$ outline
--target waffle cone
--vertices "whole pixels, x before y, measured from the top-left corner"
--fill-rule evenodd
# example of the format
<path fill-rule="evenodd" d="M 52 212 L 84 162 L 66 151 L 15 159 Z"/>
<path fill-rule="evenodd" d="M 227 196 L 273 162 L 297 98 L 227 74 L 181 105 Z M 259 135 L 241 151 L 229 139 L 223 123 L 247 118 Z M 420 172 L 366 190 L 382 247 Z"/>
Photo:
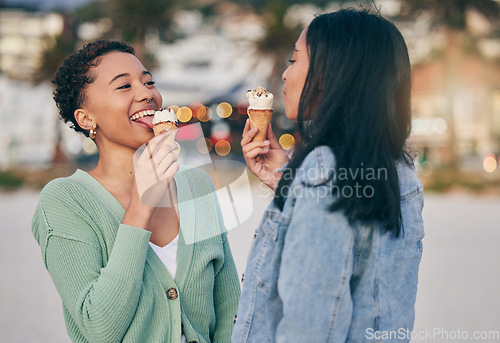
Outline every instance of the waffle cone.
<path fill-rule="evenodd" d="M 250 121 L 250 127 L 252 128 L 257 127 L 259 131 L 254 138 L 253 141 L 262 141 L 266 140 L 268 127 L 272 116 L 273 110 L 271 109 L 259 110 L 261 109 L 248 109 L 248 113 Z"/>
<path fill-rule="evenodd" d="M 177 130 L 177 126 L 175 123 L 168 121 L 170 122 L 162 122 L 154 125 L 153 127 L 154 135 L 156 136 L 161 133 L 165 130 L 167 129 L 171 131 L 173 131 Z M 175 138 L 175 134 L 172 134 L 168 139 L 172 142 Z"/>

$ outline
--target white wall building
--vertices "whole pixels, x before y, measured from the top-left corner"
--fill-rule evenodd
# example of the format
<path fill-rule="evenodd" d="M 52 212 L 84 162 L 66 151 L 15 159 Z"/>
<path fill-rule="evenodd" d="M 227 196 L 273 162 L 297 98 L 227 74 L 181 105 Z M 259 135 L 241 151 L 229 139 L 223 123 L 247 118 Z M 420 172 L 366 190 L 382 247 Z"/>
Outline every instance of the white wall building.
<path fill-rule="evenodd" d="M 29 79 L 33 72 L 38 67 L 40 56 L 44 49 L 49 39 L 61 34 L 63 29 L 63 19 L 61 15 L 53 13 L 27 12 L 19 10 L 9 10 L 5 9 L 0 11 L 0 72 L 5 74 L 14 79 Z"/>

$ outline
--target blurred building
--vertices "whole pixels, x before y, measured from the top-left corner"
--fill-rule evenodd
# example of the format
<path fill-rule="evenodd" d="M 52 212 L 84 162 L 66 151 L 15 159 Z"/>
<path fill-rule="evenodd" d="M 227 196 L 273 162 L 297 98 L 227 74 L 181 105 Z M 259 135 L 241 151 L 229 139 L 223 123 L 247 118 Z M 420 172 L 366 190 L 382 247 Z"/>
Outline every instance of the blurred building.
<path fill-rule="evenodd" d="M 33 12 L 16 9 L 1 9 L 0 14 L 0 168 L 3 169 L 25 164 L 35 166 L 48 164 L 52 158 L 56 133 L 55 127 L 57 111 L 51 97 L 52 88 L 50 84 L 33 85 L 29 83 L 33 74 L 39 64 L 39 59 L 47 44 L 47 40 L 61 34 L 63 27 L 63 20 L 60 14 Z"/>
<path fill-rule="evenodd" d="M 245 95 L 247 90 L 259 84 L 265 85 L 272 69 L 271 63 L 257 55 L 254 47 L 256 40 L 264 34 L 261 19 L 254 14 L 225 16 L 219 19 L 216 23 L 204 21 L 199 11 L 182 11 L 175 16 L 176 28 L 179 35 L 184 37 L 172 43 L 165 43 L 152 38 L 148 40 L 150 50 L 155 52 L 158 62 L 158 68 L 153 72 L 158 87 L 164 96 L 164 105 L 173 105 L 186 106 L 196 101 L 208 105 L 224 101 L 236 104 L 242 100 L 246 100 Z"/>
<path fill-rule="evenodd" d="M 452 62 L 444 58 L 436 59 L 414 67 L 413 74 L 413 85 L 412 104 L 414 120 L 411 141 L 413 146 L 423 153 L 426 160 L 436 166 L 448 163 L 451 156 L 450 149 L 454 148 L 462 167 L 469 168 L 473 165 L 480 168 L 483 156 L 489 153 L 500 154 L 500 65 L 488 61 L 477 55 L 464 55 L 456 61 L 454 67 L 449 66 Z"/>
<path fill-rule="evenodd" d="M 413 147 L 421 153 L 421 161 L 428 164 L 431 168 L 455 164 L 462 169 L 475 170 L 483 170 L 483 159 L 486 154 L 500 155 L 500 41 L 495 34 L 495 26 L 476 11 L 468 11 L 466 15 L 467 27 L 466 32 L 461 33 L 443 29 L 433 30 L 428 19 L 422 17 L 414 23 L 408 24 L 414 30 L 404 30 L 405 37 L 409 42 L 409 49 L 413 64 L 413 88 L 412 95 L 413 125 L 410 141 Z"/>
<path fill-rule="evenodd" d="M 28 80 L 39 65 L 40 56 L 46 46 L 48 39 L 55 37 L 61 34 L 63 29 L 63 19 L 61 15 L 53 13 L 31 12 L 12 9 L 4 9 L 0 11 L 0 72 L 7 75 L 10 79 L 24 80 Z"/>
<path fill-rule="evenodd" d="M 34 86 L 22 81 L 14 81 L 5 77 L 0 77 L 0 169 L 12 168 L 21 165 L 46 166 L 50 163 L 54 150 L 54 144 L 56 136 L 56 120 L 57 110 L 51 98 L 52 89 L 50 83 Z"/>

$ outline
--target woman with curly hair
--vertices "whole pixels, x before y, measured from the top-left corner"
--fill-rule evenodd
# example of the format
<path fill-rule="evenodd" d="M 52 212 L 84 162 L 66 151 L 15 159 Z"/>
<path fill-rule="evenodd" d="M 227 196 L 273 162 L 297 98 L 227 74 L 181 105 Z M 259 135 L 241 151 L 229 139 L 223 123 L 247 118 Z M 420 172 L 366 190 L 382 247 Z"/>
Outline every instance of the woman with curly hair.
<path fill-rule="evenodd" d="M 210 178 L 198 169 L 179 166 L 175 152 L 176 143 L 165 143 L 167 133 L 153 137 L 151 114 L 162 107 L 162 99 L 149 72 L 134 55 L 131 46 L 115 41 L 100 41 L 88 44 L 65 60 L 56 74 L 54 97 L 62 118 L 76 130 L 92 138 L 100 151 L 98 165 L 89 172 L 78 170 L 71 176 L 53 180 L 43 188 L 32 224 L 33 233 L 41 248 L 43 260 L 62 299 L 65 322 L 69 337 L 75 342 L 229 342 L 239 295 L 239 283 L 221 215 Z M 160 180 L 162 193 L 149 194 L 147 203 L 143 202 L 137 184 L 147 180 Z M 185 234 L 209 229 L 219 233 L 206 240 L 191 242 Z M 163 206 L 165 196 L 172 197 L 175 206 Z M 141 153 L 138 149 L 145 144 L 147 148 Z"/>
<path fill-rule="evenodd" d="M 343 10 L 317 16 L 301 34 L 295 45 L 290 65 L 283 74 L 285 111 L 288 118 L 297 121 L 303 144 L 298 146 L 290 162 L 269 127 L 268 142 L 251 142 L 257 131 L 245 126 L 241 145 L 249 168 L 275 192 L 274 200 L 268 208 L 257 231 L 247 264 L 236 324 L 233 335 L 233 343 L 254 342 L 408 342 L 413 325 L 418 274 L 424 231 L 422 218 L 423 190 L 412 161 L 405 148 L 411 125 L 410 98 L 410 64 L 405 42 L 399 30 L 386 19 L 363 10 Z"/>

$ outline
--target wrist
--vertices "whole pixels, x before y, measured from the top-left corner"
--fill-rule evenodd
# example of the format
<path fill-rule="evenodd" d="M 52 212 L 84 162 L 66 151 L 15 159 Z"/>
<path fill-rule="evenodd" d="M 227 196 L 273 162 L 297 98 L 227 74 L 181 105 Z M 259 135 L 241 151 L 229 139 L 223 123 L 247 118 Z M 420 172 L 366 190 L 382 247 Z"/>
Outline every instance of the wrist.
<path fill-rule="evenodd" d="M 155 209 L 154 207 L 147 206 L 143 204 L 139 201 L 134 201 L 132 200 L 126 209 L 125 214 L 123 218 L 122 223 L 128 225 L 140 228 L 147 230 L 149 226 L 149 223 L 151 216 Z"/>

